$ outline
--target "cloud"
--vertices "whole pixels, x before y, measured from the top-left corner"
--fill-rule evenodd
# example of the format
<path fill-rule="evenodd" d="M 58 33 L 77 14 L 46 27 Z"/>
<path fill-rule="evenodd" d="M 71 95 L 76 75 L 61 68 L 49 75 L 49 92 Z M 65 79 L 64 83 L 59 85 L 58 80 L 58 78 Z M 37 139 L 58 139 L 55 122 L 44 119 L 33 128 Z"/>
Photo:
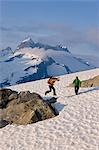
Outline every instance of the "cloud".
<path fill-rule="evenodd" d="M 5 27 L 1 27 L 2 40 L 4 45 L 8 43 L 10 44 L 11 42 L 11 45 L 6 45 L 8 46 L 12 46 L 12 41 L 13 39 L 13 44 L 15 39 L 15 44 L 19 42 L 25 38 L 25 37 L 29 36 L 33 37 L 34 42 L 35 40 L 43 43 L 56 45 L 59 44 L 65 45 L 65 46 L 74 48 L 75 46 L 75 50 L 78 46 L 80 49 L 80 45 L 82 47 L 81 50 L 84 47 L 86 47 L 86 50 L 89 46 L 91 48 L 89 49 L 97 50 L 98 52 L 99 46 L 99 29 L 98 27 L 94 27 L 89 29 L 82 30 L 78 29 L 75 29 L 73 26 L 61 24 L 62 23 L 58 24 L 38 24 L 34 23 L 33 25 L 27 26 L 21 26 Z"/>
<path fill-rule="evenodd" d="M 87 42 L 92 43 L 98 47 L 99 49 L 99 28 L 93 28 L 89 29 L 86 33 L 86 38 Z"/>
<path fill-rule="evenodd" d="M 99 30 L 98 26 L 96 29 L 95 27 L 88 29 L 84 30 L 80 30 L 80 31 L 75 29 L 72 27 L 65 26 L 61 27 L 57 26 L 59 27 L 57 27 L 54 29 L 54 27 L 51 27 L 52 30 L 54 30 L 53 34 L 54 35 L 43 37 L 43 36 L 38 39 L 41 40 L 43 43 L 43 41 L 53 43 L 53 44 L 55 43 L 59 43 L 64 44 L 71 45 L 75 46 L 73 45 L 87 44 L 91 46 L 97 47 L 98 50 L 99 48 Z"/>
<path fill-rule="evenodd" d="M 61 26 L 60 28 L 59 25 L 49 24 L 51 25 L 47 24 L 37 24 L 33 23 L 33 25 L 23 26 L 25 25 L 21 26 L 15 26 L 9 27 L 1 26 L 0 29 L 2 31 L 10 31 L 17 32 L 15 31 L 23 33 L 21 32 L 32 32 L 36 33 L 42 31 L 49 31 L 47 30 L 52 31 L 57 30 L 58 32 L 58 29 L 64 28 Z"/>
<path fill-rule="evenodd" d="M 0 30 L 3 31 L 12 31 L 12 29 L 8 27 L 0 27 Z"/>

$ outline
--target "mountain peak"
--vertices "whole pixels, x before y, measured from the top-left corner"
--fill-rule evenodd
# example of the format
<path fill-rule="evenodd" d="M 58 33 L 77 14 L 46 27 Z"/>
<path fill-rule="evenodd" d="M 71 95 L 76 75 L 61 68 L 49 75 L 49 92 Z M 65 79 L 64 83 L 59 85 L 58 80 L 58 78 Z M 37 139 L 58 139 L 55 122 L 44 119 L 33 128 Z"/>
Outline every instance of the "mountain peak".
<path fill-rule="evenodd" d="M 18 45 L 17 50 L 27 47 L 29 47 L 33 48 L 35 43 L 34 44 L 33 40 L 29 37 L 25 39 Z"/>
<path fill-rule="evenodd" d="M 34 41 L 30 38 L 32 37 L 29 37 L 25 39 L 21 42 L 23 43 L 28 42 L 32 42 Z"/>
<path fill-rule="evenodd" d="M 9 50 L 7 51 L 12 51 L 11 47 L 7 46 L 9 47 L 7 47 L 1 51 Z"/>
<path fill-rule="evenodd" d="M 7 48 L 0 50 L 0 56 L 4 56 L 10 54 L 14 53 L 13 52 L 11 48 L 12 47 L 7 47 Z"/>

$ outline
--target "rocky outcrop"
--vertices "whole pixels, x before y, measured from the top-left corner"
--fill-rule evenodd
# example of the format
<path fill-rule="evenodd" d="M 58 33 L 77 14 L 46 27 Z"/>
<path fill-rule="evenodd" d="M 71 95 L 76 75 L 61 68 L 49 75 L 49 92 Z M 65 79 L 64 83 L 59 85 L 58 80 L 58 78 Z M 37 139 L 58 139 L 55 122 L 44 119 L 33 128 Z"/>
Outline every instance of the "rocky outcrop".
<path fill-rule="evenodd" d="M 59 114 L 57 114 L 54 107 L 52 107 L 51 103 L 57 102 L 55 101 L 57 100 L 53 98 L 53 99 L 48 102 L 44 101 L 40 95 L 36 93 L 31 93 L 28 91 L 23 91 L 18 94 L 18 92 L 10 90 L 11 89 L 3 89 L 1 90 L 0 91 L 0 108 L 2 108 L 1 111 L 3 111 L 2 116 L 0 116 L 2 118 L 11 124 L 20 124 L 24 125 L 33 123 L 50 118 L 54 117 Z"/>
<path fill-rule="evenodd" d="M 95 87 L 99 86 L 99 75 L 93 78 L 88 80 L 82 81 L 81 87 Z"/>

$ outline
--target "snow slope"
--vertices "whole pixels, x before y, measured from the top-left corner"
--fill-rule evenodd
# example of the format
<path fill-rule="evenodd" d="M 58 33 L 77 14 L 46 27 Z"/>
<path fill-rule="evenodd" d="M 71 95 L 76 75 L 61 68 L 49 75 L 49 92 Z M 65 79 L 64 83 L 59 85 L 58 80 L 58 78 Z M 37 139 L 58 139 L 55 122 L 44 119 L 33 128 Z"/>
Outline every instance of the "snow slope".
<path fill-rule="evenodd" d="M 2 62 L 0 66 L 0 70 L 2 70 L 2 74 L 0 76 L 0 81 L 5 82 L 6 82 L 6 86 L 8 83 L 8 85 L 10 84 L 12 85 L 16 83 L 22 78 L 28 75 L 28 74 L 30 75 L 36 72 L 37 72 L 37 67 L 35 66 L 41 63 L 41 59 L 38 58 L 38 56 L 36 56 L 32 54 L 33 55 L 19 53 L 15 53 L 11 58 L 9 57 L 6 61 Z M 27 71 L 28 69 L 28 73 Z"/>
<path fill-rule="evenodd" d="M 81 58 L 88 64 L 90 64 L 98 68 L 99 68 L 99 56 L 97 55 L 98 56 L 86 55 L 76 55 L 76 57 Z"/>
<path fill-rule="evenodd" d="M 56 105 L 56 107 L 60 113 L 57 117 L 53 118 L 33 124 L 24 126 L 10 125 L 9 125 L 4 128 L 0 129 L 0 150 L 99 150 L 99 87 L 95 88 L 84 88 L 80 89 L 80 94 L 76 96 L 74 94 L 74 89 L 69 87 L 65 87 L 68 85 L 72 82 L 76 75 L 78 75 L 81 80 L 83 80 L 88 79 L 97 75 L 99 75 L 99 69 L 95 69 L 93 70 L 87 71 L 66 75 L 60 76 L 60 81 L 56 83 L 56 87 L 58 98 Z M 32 91 L 37 92 L 43 96 L 44 98 L 44 92 L 48 89 L 47 84 L 47 79 L 43 80 L 22 84 L 15 86 L 10 87 L 11 89 L 19 91 L 24 90 L 28 90 Z M 52 96 L 52 93 L 47 96 Z"/>
<path fill-rule="evenodd" d="M 32 81 L 44 78 L 51 76 L 54 76 L 61 75 L 78 71 L 92 69 L 96 67 L 89 63 L 86 63 L 86 61 L 79 59 L 74 55 L 70 53 L 68 49 L 66 47 L 56 46 L 45 45 L 40 43 L 34 43 L 31 38 L 28 38 L 21 42 L 20 46 L 19 44 L 14 54 L 8 55 L 6 55 L 3 59 L 3 56 L 0 57 L 0 71 L 2 70 L 0 77 L 0 87 L 8 86 L 13 85 L 20 83 L 24 83 L 30 81 Z"/>

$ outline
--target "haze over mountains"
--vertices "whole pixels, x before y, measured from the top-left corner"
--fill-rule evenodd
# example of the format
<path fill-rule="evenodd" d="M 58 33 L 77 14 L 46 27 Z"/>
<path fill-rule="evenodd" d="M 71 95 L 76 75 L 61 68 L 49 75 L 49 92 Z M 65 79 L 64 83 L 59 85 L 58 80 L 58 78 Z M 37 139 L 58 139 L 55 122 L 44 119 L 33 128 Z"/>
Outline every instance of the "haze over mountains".
<path fill-rule="evenodd" d="M 18 45 L 14 53 L 10 47 L 0 51 L 0 69 L 2 72 L 0 76 L 0 87 L 8 86 L 12 85 L 40 79 L 49 77 L 50 76 L 56 76 L 71 73 L 84 70 L 92 69 L 97 67 L 99 66 L 94 64 L 90 59 L 90 63 L 88 58 L 82 58 L 71 53 L 67 48 L 68 47 L 57 45 L 58 46 L 53 46 L 45 44 L 39 43 L 40 42 L 36 43 L 30 38 L 27 38 Z"/>

